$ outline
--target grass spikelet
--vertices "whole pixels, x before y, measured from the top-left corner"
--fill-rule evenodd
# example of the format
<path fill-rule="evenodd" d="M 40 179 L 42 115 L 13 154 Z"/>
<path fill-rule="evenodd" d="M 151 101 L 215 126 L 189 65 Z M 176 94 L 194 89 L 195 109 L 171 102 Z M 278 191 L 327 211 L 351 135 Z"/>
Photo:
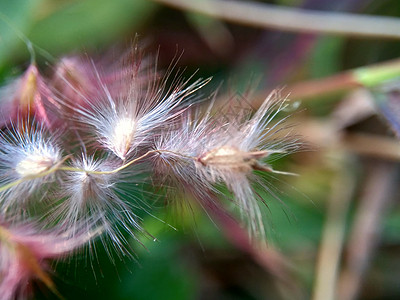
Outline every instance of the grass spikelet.
<path fill-rule="evenodd" d="M 6 209 L 11 205 L 23 202 L 36 192 L 38 192 L 42 186 L 55 180 L 55 175 L 51 172 L 47 174 L 50 170 L 58 165 L 62 160 L 62 152 L 56 140 L 56 135 L 49 133 L 41 123 L 28 122 L 20 122 L 10 127 L 6 130 L 0 133 L 0 179 L 1 199 L 0 201 L 2 209 Z M 40 190 L 44 194 L 46 190 Z"/>
<path fill-rule="evenodd" d="M 161 152 L 155 159 L 156 167 L 163 171 L 163 175 L 173 176 L 197 188 L 202 188 L 217 191 L 216 186 L 223 182 L 233 195 L 235 201 L 242 213 L 243 218 L 248 225 L 250 235 L 254 238 L 264 238 L 265 234 L 262 217 L 252 185 L 260 181 L 254 171 L 289 174 L 284 172 L 276 171 L 266 162 L 273 154 L 281 156 L 298 150 L 301 146 L 297 139 L 293 136 L 289 127 L 285 123 L 288 117 L 278 118 L 278 114 L 285 108 L 285 100 L 280 98 L 279 92 L 273 92 L 265 101 L 258 111 L 253 114 L 249 113 L 242 104 L 238 106 L 233 98 L 223 111 L 218 114 L 212 114 L 212 104 L 202 117 L 198 112 L 185 112 L 179 125 L 171 126 L 169 130 L 160 135 L 154 147 Z M 162 150 L 168 150 L 172 153 L 162 153 Z"/>

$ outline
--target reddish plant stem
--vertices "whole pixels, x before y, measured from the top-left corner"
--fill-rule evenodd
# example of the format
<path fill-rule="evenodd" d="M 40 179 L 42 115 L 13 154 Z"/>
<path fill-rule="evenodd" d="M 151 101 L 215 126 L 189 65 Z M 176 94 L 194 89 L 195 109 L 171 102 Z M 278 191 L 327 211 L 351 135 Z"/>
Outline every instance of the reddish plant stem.
<path fill-rule="evenodd" d="M 375 64 L 361 68 L 354 69 L 346 71 L 327 77 L 319 79 L 305 81 L 286 86 L 283 90 L 283 95 L 288 94 L 290 100 L 306 100 L 327 95 L 346 91 L 366 85 L 371 86 L 381 83 L 390 78 L 391 75 L 395 76 L 400 68 L 400 59 L 393 60 Z M 265 100 L 265 98 L 271 93 L 270 89 L 266 91 L 262 91 L 255 95 L 252 104 L 256 108 L 260 107 Z M 363 72 L 368 73 L 368 77 L 360 77 L 360 71 Z M 365 79 L 365 83 L 361 81 Z M 373 74 L 377 76 L 374 78 Z"/>

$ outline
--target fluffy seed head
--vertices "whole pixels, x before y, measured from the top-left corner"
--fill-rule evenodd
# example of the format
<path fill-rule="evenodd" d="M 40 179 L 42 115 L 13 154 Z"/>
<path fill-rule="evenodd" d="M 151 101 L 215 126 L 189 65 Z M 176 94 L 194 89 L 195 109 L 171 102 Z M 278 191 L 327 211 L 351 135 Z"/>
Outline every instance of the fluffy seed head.
<path fill-rule="evenodd" d="M 128 232 L 131 236 L 135 236 L 133 229 L 143 232 L 137 218 L 128 202 L 123 201 L 119 196 L 118 182 L 128 180 L 132 185 L 135 173 L 131 171 L 129 174 L 129 179 L 125 178 L 122 173 L 110 173 L 108 172 L 120 166 L 119 161 L 115 159 L 105 158 L 94 159 L 93 157 L 82 154 L 81 158 L 75 158 L 71 166 L 73 169 L 81 171 L 66 172 L 62 178 L 58 198 L 63 199 L 55 208 L 51 214 L 52 218 L 74 231 L 75 226 L 82 223 L 87 224 L 88 228 L 94 226 L 103 228 L 105 234 L 104 241 L 106 249 L 108 246 L 105 240 L 111 240 L 114 246 L 118 248 L 120 252 L 127 253 L 126 242 L 122 232 Z"/>
<path fill-rule="evenodd" d="M 10 188 L 3 190 L 1 193 L 3 197 L 0 201 L 1 206 L 7 207 L 13 203 L 20 201 L 26 201 L 30 195 L 38 191 L 42 185 L 51 181 L 54 179 L 54 173 L 48 174 L 46 172 L 57 166 L 62 160 L 61 150 L 55 141 L 55 137 L 48 134 L 43 125 L 26 124 L 21 123 L 13 126 L 0 134 L 0 168 L 2 171 L 0 175 L 0 186 L 6 186 L 11 184 Z M 17 186 L 12 186 L 13 182 L 19 182 Z"/>
<path fill-rule="evenodd" d="M 210 80 L 198 80 L 191 84 L 177 77 L 170 78 L 170 70 L 165 77 L 161 77 L 157 70 L 151 70 L 147 63 L 142 65 L 142 59 L 138 57 L 136 60 L 132 58 L 129 65 L 124 67 L 122 72 L 116 72 L 116 80 L 111 80 L 108 72 L 100 72 L 94 62 L 86 65 L 92 68 L 86 72 L 94 75 L 95 81 L 90 84 L 95 87 L 96 93 L 89 93 L 79 90 L 83 87 L 73 88 L 78 85 L 73 82 L 69 83 L 69 77 L 63 78 L 68 87 L 74 90 L 74 98 L 78 97 L 80 99 L 69 99 L 60 94 L 59 103 L 72 110 L 71 117 L 79 126 L 84 140 L 92 145 L 100 144 L 122 160 L 129 159 L 141 147 L 148 147 L 152 142 L 152 137 L 163 126 L 177 117 L 187 106 L 187 100 L 192 97 L 193 93 L 207 83 Z"/>
<path fill-rule="evenodd" d="M 273 173 L 282 173 L 274 170 L 264 161 L 274 153 L 285 155 L 294 151 L 300 146 L 296 138 L 291 136 L 290 130 L 284 124 L 287 117 L 280 119 L 276 116 L 285 106 L 285 101 L 279 98 L 279 94 L 275 92 L 268 97 L 258 111 L 251 115 L 244 107 L 238 109 L 231 103 L 217 115 L 211 115 L 212 105 L 200 121 L 198 117 L 192 118 L 189 113 L 183 118 L 181 124 L 170 128 L 168 132 L 161 135 L 155 147 L 161 153 L 157 158 L 164 163 L 158 165 L 172 173 L 187 185 L 191 184 L 197 188 L 205 188 L 216 191 L 212 185 L 224 183 L 233 194 L 235 200 L 248 224 L 251 237 L 264 237 L 264 232 L 261 214 L 252 185 L 257 182 L 261 182 L 253 172 L 255 170 Z M 162 153 L 162 150 L 170 151 L 174 154 Z"/>

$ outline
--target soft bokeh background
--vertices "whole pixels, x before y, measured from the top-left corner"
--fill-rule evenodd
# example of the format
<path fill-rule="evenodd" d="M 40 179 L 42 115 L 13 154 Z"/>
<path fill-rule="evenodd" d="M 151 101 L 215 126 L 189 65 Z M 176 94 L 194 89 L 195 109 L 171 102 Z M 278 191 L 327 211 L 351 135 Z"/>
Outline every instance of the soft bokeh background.
<path fill-rule="evenodd" d="M 34 43 L 37 61 L 45 75 L 60 56 L 73 53 L 104 54 L 118 56 L 119 50 L 127 48 L 137 35 L 148 53 L 158 53 L 159 67 L 165 69 L 174 58 L 179 57 L 178 65 L 187 77 L 196 72 L 195 78 L 214 76 L 204 93 L 211 92 L 224 82 L 222 89 L 241 91 L 249 85 L 254 86 L 254 97 L 248 100 L 254 108 L 276 87 L 283 88 L 282 95 L 288 95 L 292 104 L 293 120 L 308 149 L 276 163 L 276 168 L 297 173 L 298 177 L 279 176 L 272 184 L 279 192 L 279 200 L 266 193 L 260 192 L 269 207 L 263 207 L 269 247 L 280 252 L 289 266 L 290 279 L 281 280 L 253 257 L 240 251 L 225 238 L 222 232 L 199 207 L 190 212 L 157 204 L 153 213 L 167 224 L 143 213 L 143 225 L 158 241 L 143 239 L 144 247 L 134 242 L 135 259 L 114 257 L 112 262 L 99 244 L 96 259 L 88 259 L 88 253 L 56 265 L 55 282 L 65 299 L 165 299 L 396 299 L 400 299 L 400 241 L 399 170 L 400 148 L 395 132 L 400 126 L 399 61 L 389 62 L 389 76 L 371 72 L 372 84 L 367 84 L 357 76 L 358 72 L 340 73 L 398 58 L 400 51 L 400 39 L 376 36 L 368 38 L 355 36 L 288 32 L 233 23 L 168 7 L 158 2 L 139 0 L 0 0 L 0 82 L 4 83 L 24 70 L 31 59 L 23 35 Z M 330 12 L 349 12 L 372 16 L 364 25 L 372 27 L 376 24 L 373 15 L 400 17 L 400 2 L 396 0 L 277 0 L 258 2 Z M 38 283 L 36 299 L 57 298 Z M 315 23 L 317 30 L 321 24 Z"/>

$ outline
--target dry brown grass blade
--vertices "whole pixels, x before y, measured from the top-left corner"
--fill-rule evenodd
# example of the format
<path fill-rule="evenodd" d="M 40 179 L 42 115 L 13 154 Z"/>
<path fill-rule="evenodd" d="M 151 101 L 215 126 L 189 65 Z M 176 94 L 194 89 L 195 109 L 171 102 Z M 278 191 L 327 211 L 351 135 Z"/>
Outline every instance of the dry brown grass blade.
<path fill-rule="evenodd" d="M 219 19 L 242 24 L 249 26 L 265 28 L 271 28 L 284 31 L 329 34 L 351 36 L 375 38 L 385 38 L 400 39 L 400 19 L 391 17 L 358 15 L 356 14 L 331 12 L 313 11 L 303 9 L 279 6 L 263 3 L 243 1 L 219 0 L 206 0 L 198 1 L 176 0 L 153 0 L 153 1 L 187 11 L 195 12 L 214 17 Z"/>
<path fill-rule="evenodd" d="M 311 149 L 318 150 L 324 150 L 329 149 L 333 151 L 340 151 L 344 150 L 349 152 L 367 157 L 382 159 L 395 162 L 400 161 L 400 144 L 399 140 L 393 137 L 382 136 L 377 134 L 357 133 L 346 133 L 338 130 L 329 122 L 313 121 L 303 118 L 299 118 L 294 120 L 296 124 L 302 124 L 296 128 L 299 135 L 306 144 L 310 144 Z"/>
<path fill-rule="evenodd" d="M 400 143 L 397 139 L 375 135 L 367 134 L 346 134 L 341 141 L 341 145 L 346 149 L 354 153 L 367 156 L 379 158 L 392 161 L 400 161 Z"/>
<path fill-rule="evenodd" d="M 347 300 L 352 300 L 357 298 L 360 290 L 367 270 L 378 243 L 379 235 L 381 228 L 381 222 L 389 205 L 394 190 L 397 166 L 389 162 L 381 161 L 371 161 L 369 167 L 364 187 L 364 191 L 361 197 L 359 206 L 356 213 L 352 230 L 348 241 L 345 265 L 339 281 L 338 299 Z"/>
<path fill-rule="evenodd" d="M 355 189 L 355 176 L 349 171 L 353 168 L 349 168 L 350 163 L 343 152 L 337 162 L 338 167 L 332 186 L 332 191 L 327 206 L 326 220 L 324 225 L 320 247 L 318 255 L 314 288 L 312 300 L 335 300 L 335 297 L 338 273 L 344 241 L 346 224 L 346 220 L 350 203 Z"/>

